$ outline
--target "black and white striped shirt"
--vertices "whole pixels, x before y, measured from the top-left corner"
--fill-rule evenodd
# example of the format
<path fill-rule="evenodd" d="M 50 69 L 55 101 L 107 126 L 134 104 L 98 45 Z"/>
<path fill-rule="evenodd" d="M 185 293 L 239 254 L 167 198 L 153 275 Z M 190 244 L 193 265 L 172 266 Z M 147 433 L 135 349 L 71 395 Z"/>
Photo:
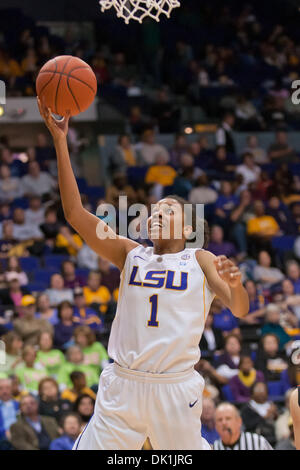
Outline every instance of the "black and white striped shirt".
<path fill-rule="evenodd" d="M 214 442 L 213 449 L 216 450 L 273 450 L 273 449 L 267 440 L 262 436 L 254 433 L 246 432 L 242 432 L 238 441 L 232 446 L 224 445 L 221 439 Z"/>

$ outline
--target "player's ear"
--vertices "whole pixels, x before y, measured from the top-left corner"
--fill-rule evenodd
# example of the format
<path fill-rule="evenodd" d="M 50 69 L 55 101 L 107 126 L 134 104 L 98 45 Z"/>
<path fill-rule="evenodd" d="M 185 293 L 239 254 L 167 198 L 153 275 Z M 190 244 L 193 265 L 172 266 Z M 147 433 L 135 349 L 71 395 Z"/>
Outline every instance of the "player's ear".
<path fill-rule="evenodd" d="M 189 239 L 189 238 L 191 235 L 193 231 L 193 229 L 191 225 L 186 225 L 183 230 L 183 234 L 185 238 L 185 239 Z"/>

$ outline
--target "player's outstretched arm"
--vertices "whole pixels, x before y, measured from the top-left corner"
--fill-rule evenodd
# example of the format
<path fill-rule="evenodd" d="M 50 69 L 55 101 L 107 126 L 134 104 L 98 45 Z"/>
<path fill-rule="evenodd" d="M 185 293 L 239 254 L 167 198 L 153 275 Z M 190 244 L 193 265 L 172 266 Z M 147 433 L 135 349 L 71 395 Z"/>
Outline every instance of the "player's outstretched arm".
<path fill-rule="evenodd" d="M 233 262 L 223 255 L 217 257 L 209 251 L 199 250 L 196 255 L 198 262 L 204 273 L 210 287 L 226 306 L 230 309 L 234 316 L 241 318 L 245 317 L 249 311 L 249 298 L 247 292 L 242 284 L 241 277 L 241 273 L 239 269 Z"/>
<path fill-rule="evenodd" d="M 118 235 L 102 221 L 92 214 L 87 211 L 82 205 L 81 199 L 76 180 L 71 166 L 69 153 L 67 143 L 67 139 L 69 116 L 64 117 L 62 120 L 56 120 L 52 115 L 50 109 L 45 107 L 38 98 L 38 104 L 40 112 L 52 136 L 57 156 L 58 168 L 58 176 L 61 199 L 65 217 L 68 222 L 94 251 L 102 257 L 106 258 L 122 270 L 126 259 L 127 253 L 138 245 L 136 242 Z M 105 238 L 97 236 L 97 227 L 99 232 L 104 233 L 108 236 Z"/>
<path fill-rule="evenodd" d="M 291 393 L 290 400 L 290 412 L 292 417 L 295 441 L 296 449 L 300 451 L 300 406 L 298 402 L 298 390 L 296 389 Z"/>

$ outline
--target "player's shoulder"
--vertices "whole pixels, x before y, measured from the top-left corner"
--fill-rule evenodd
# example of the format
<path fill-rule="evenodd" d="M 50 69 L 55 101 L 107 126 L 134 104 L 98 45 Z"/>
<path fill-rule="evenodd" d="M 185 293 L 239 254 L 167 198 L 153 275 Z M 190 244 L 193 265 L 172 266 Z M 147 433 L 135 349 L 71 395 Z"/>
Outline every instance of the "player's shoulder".
<path fill-rule="evenodd" d="M 197 249 L 195 252 L 195 256 L 200 266 L 203 267 L 208 263 L 214 260 L 216 257 L 213 253 L 207 250 L 203 249 Z"/>

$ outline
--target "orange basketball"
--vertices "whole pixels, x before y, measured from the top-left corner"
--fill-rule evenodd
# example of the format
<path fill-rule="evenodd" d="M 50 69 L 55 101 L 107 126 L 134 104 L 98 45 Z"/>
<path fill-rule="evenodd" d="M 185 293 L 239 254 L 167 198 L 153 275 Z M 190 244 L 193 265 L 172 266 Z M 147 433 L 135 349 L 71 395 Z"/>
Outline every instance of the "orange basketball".
<path fill-rule="evenodd" d="M 52 112 L 58 115 L 65 116 L 69 110 L 72 117 L 84 111 L 90 106 L 94 99 L 97 91 L 97 81 L 94 73 L 90 66 L 82 60 L 76 57 L 65 55 L 56 57 L 50 60 L 41 68 L 36 81 L 36 90 L 39 97 Z"/>

